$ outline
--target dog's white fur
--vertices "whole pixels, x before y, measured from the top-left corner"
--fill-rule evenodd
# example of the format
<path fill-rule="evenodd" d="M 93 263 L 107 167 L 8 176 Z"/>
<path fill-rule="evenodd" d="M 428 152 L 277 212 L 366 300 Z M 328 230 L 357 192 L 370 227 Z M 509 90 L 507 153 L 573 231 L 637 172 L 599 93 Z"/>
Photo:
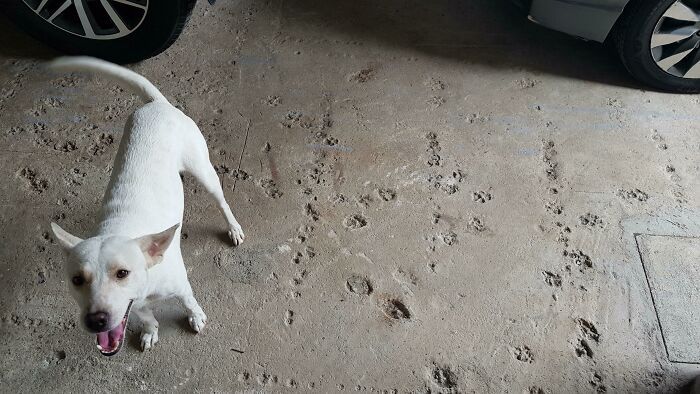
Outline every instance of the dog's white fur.
<path fill-rule="evenodd" d="M 177 297 L 187 309 L 189 322 L 194 331 L 199 332 L 206 324 L 206 316 L 193 295 L 180 250 L 180 224 L 183 217 L 184 196 L 180 173 L 186 172 L 194 176 L 214 198 L 228 225 L 230 237 L 236 246 L 245 239 L 242 230 L 225 199 L 217 174 L 210 161 L 205 139 L 193 120 L 171 105 L 161 93 L 145 78 L 127 69 L 98 59 L 83 57 L 68 57 L 55 60 L 49 64 L 49 69 L 61 71 L 84 71 L 96 73 L 117 81 L 141 97 L 147 103 L 135 111 L 127 120 L 106 194 L 96 235 L 84 240 L 70 234 L 52 222 L 52 229 L 57 239 L 68 253 L 66 268 L 69 279 L 81 274 L 87 280 L 80 286 L 71 285 L 73 294 L 81 309 L 81 315 L 102 311 L 109 313 L 108 329 L 118 326 L 132 299 L 132 310 L 143 322 L 141 345 L 143 350 L 151 348 L 158 340 L 158 324 L 149 306 L 151 302 L 168 297 Z M 125 279 L 117 279 L 114 274 L 121 268 L 130 272 Z"/>

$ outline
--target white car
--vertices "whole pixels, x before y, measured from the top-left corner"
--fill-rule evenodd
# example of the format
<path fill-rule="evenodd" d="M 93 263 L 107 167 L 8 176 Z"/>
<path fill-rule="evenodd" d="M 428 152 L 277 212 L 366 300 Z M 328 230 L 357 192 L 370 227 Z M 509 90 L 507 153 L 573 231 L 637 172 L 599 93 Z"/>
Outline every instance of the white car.
<path fill-rule="evenodd" d="M 609 43 L 615 48 L 627 70 L 639 80 L 657 89 L 687 93 L 700 93 L 700 0 L 514 0 L 526 10 L 531 20 L 544 26 L 589 40 Z"/>

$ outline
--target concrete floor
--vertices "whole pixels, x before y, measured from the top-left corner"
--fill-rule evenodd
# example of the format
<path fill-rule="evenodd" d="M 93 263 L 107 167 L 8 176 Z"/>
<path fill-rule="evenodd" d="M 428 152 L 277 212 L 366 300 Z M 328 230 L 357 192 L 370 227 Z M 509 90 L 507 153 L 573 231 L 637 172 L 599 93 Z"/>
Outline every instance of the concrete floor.
<path fill-rule="evenodd" d="M 698 373 L 696 342 L 681 330 L 662 334 L 658 320 L 669 313 L 674 321 L 699 321 L 692 303 L 652 302 L 652 287 L 662 301 L 668 298 L 661 251 L 672 248 L 671 260 L 692 256 L 655 239 L 640 249 L 637 234 L 692 236 L 700 235 L 698 97 L 647 92 L 635 84 L 606 49 L 532 25 L 505 3 L 490 0 L 386 1 L 242 1 L 200 2 L 182 38 L 164 54 L 134 66 L 202 127 L 232 206 L 248 237 L 242 247 L 230 248 L 216 207 L 190 178 L 185 179 L 186 207 L 182 245 L 193 288 L 210 321 L 203 333 L 194 336 L 188 328 L 183 310 L 172 301 L 159 308 L 160 342 L 148 353 L 138 351 L 139 321 L 131 321 L 127 348 L 111 359 L 99 355 L 92 336 L 83 331 L 62 270 L 63 255 L 48 232 L 52 219 L 79 236 L 90 235 L 126 117 L 139 103 L 116 86 L 94 78 L 48 75 L 41 69 L 42 61 L 57 54 L 0 23 L 0 224 L 0 331 L 0 385 L 12 392 L 202 391 L 299 391 L 572 393 L 577 392 L 670 392 Z M 651 247 L 649 263 L 662 276 L 649 280 L 641 260 Z M 685 295 L 698 293 L 691 282 Z"/>

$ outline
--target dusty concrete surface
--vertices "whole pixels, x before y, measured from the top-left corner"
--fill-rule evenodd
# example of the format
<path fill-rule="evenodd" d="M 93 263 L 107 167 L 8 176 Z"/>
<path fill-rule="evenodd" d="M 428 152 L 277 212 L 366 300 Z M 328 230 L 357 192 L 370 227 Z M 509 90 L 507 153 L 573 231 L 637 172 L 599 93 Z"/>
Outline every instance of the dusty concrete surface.
<path fill-rule="evenodd" d="M 493 1 L 318 1 L 222 2 L 213 7 L 201 2 L 182 38 L 166 53 L 135 66 L 202 127 L 228 197 L 248 237 L 241 247 L 231 248 L 223 236 L 224 224 L 212 202 L 192 180 L 187 178 L 183 249 L 193 288 L 210 321 L 200 336 L 189 332 L 183 310 L 173 302 L 159 307 L 160 343 L 148 354 L 137 351 L 139 322 L 131 321 L 128 347 L 111 360 L 98 355 L 93 337 L 83 331 L 61 267 L 63 255 L 48 233 L 51 219 L 78 235 L 89 236 L 126 117 L 139 103 L 119 88 L 92 78 L 45 75 L 40 62 L 55 55 L 4 24 L 0 29 L 0 160 L 1 184 L 0 385 L 7 391 L 215 391 L 508 392 L 512 393 L 629 392 L 670 392 L 699 371 L 697 365 L 670 363 L 633 234 L 700 235 L 698 96 L 677 96 L 641 91 L 604 49 L 531 25 L 508 5 Z"/>

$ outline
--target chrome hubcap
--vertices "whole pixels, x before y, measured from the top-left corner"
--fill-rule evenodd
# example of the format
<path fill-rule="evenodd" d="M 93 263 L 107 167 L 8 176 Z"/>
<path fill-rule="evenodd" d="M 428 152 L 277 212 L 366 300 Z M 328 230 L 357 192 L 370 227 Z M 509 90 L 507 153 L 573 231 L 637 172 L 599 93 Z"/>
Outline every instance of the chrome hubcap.
<path fill-rule="evenodd" d="M 62 30 L 78 36 L 90 39 L 103 40 L 115 39 L 126 36 L 136 30 L 144 20 L 148 9 L 148 0 L 21 0 L 43 19 Z"/>
<path fill-rule="evenodd" d="M 651 50 L 653 58 L 659 68 L 672 75 L 683 78 L 700 78 L 700 0 L 676 0 L 666 11 L 657 23 L 651 38 Z"/>

